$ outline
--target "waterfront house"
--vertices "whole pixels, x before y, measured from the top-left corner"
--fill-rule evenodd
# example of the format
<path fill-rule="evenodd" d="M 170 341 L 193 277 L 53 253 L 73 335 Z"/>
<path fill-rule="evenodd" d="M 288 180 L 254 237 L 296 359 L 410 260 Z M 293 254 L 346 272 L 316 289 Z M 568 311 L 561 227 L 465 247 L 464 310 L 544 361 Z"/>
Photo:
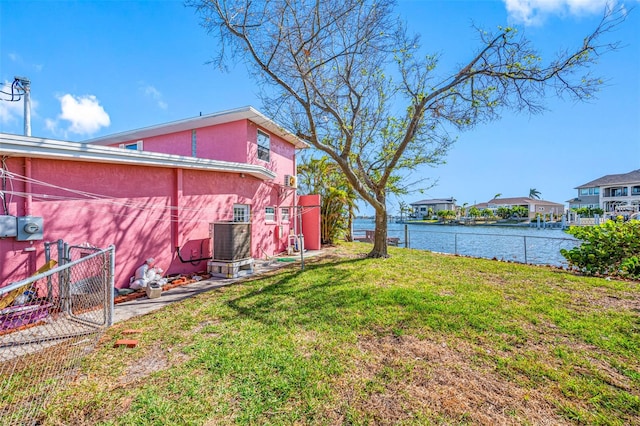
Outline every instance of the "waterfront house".
<path fill-rule="evenodd" d="M 568 201 L 571 209 L 576 209 L 584 207 L 596 208 L 600 208 L 611 215 L 625 214 L 629 214 L 640 211 L 640 169 L 626 173 L 607 175 L 586 183 L 575 188 L 578 192 L 577 197 Z"/>
<path fill-rule="evenodd" d="M 29 276 L 44 263 L 44 242 L 62 240 L 72 244 L 87 244 L 102 248 L 112 244 L 116 246 L 116 287 L 123 287 L 138 266 L 151 256 L 166 273 L 186 273 L 206 270 L 213 251 L 210 224 L 240 222 L 250 224 L 249 254 L 256 259 L 287 251 L 291 233 L 303 231 L 307 249 L 320 248 L 319 227 L 304 229 L 304 220 L 320 223 L 318 208 L 299 208 L 308 201 L 296 194 L 296 150 L 307 147 L 303 141 L 251 107 L 246 107 L 121 133 L 80 143 L 26 136 L 0 134 L 0 149 L 2 185 L 0 191 L 0 286 Z M 26 220 L 31 227 L 27 236 L 21 229 Z M 314 206 L 318 204 L 315 198 L 307 202 Z"/>
<path fill-rule="evenodd" d="M 528 215 L 529 219 L 533 219 L 538 215 L 544 216 L 547 215 L 554 217 L 564 214 L 564 205 L 559 203 L 526 197 L 514 197 L 510 198 L 495 198 L 484 203 L 475 206 L 481 210 L 487 208 L 491 210 L 495 213 L 500 207 L 512 208 L 517 206 L 526 208 L 529 213 Z"/>
<path fill-rule="evenodd" d="M 434 199 L 424 200 L 413 203 L 410 204 L 412 211 L 411 217 L 419 219 L 423 219 L 428 218 L 430 209 L 431 209 L 431 214 L 435 215 L 439 211 L 445 210 L 456 211 L 456 206 L 455 204 L 456 200 L 452 197 L 448 198 L 440 199 Z"/>

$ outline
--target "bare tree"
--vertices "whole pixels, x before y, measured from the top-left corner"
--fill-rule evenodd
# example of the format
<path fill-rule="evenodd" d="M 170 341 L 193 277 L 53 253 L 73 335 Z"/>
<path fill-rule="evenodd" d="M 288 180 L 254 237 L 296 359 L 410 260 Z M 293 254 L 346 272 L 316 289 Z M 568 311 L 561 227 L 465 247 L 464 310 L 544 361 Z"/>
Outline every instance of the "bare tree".
<path fill-rule="evenodd" d="M 401 188 L 401 177 L 419 166 L 440 164 L 453 140 L 444 127 L 470 128 L 481 122 L 497 119 L 503 108 L 539 113 L 544 109 L 543 102 L 548 93 L 583 100 L 591 98 L 603 81 L 589 74 L 589 69 L 603 52 L 615 49 L 616 45 L 599 43 L 599 39 L 624 19 L 623 12 L 607 10 L 599 26 L 573 51 L 562 52 L 545 64 L 528 41 L 512 28 L 501 28 L 495 33 L 480 31 L 480 46 L 474 57 L 450 75 L 437 75 L 438 56 L 418 57 L 419 38 L 408 33 L 404 24 L 394 16 L 394 0 L 261 0 L 189 0 L 201 15 L 203 27 L 220 41 L 220 54 L 213 62 L 223 66 L 229 60 L 244 61 L 263 88 L 263 106 L 277 121 L 295 132 L 337 163 L 356 192 L 376 210 L 375 242 L 369 257 L 387 257 L 387 194 Z"/>

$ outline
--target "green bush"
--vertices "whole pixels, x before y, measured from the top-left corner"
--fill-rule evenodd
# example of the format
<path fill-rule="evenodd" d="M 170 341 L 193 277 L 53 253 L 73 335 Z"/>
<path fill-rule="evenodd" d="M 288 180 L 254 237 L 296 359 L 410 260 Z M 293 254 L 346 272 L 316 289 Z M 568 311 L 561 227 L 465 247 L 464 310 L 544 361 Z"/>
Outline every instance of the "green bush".
<path fill-rule="evenodd" d="M 604 214 L 604 210 L 600 208 L 586 207 L 581 207 L 583 208 L 573 209 L 571 210 L 575 212 L 578 214 L 582 217 L 587 218 L 592 218 L 596 215 L 602 216 Z"/>
<path fill-rule="evenodd" d="M 632 278 L 640 278 L 640 221 L 636 220 L 625 222 L 619 221 L 608 221 L 600 225 L 579 227 L 572 226 L 566 232 L 583 241 L 581 245 L 570 250 L 561 249 L 561 253 L 567 260 L 570 266 L 574 267 L 587 274 L 616 275 L 626 276 Z"/>
<path fill-rule="evenodd" d="M 449 210 L 440 210 L 435 214 L 442 220 L 450 220 L 455 219 L 456 215 L 455 211 Z"/>

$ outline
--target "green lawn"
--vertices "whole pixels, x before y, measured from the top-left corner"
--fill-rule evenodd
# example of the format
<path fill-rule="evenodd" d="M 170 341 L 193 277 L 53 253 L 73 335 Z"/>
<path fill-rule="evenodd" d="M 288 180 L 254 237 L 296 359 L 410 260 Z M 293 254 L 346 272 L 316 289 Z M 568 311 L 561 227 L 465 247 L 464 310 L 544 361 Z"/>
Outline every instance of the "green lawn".
<path fill-rule="evenodd" d="M 305 272 L 296 264 L 227 288 L 218 289 L 111 328 L 94 354 L 87 358 L 77 379 L 50 404 L 41 424 L 142 424 L 146 425 L 293 424 L 640 424 L 640 283 L 575 276 L 557 269 L 443 255 L 391 247 L 389 259 L 364 259 L 369 244 L 342 244 L 322 258 L 307 260 Z M 114 341 L 130 328 L 143 329 L 137 348 L 113 348 Z"/>

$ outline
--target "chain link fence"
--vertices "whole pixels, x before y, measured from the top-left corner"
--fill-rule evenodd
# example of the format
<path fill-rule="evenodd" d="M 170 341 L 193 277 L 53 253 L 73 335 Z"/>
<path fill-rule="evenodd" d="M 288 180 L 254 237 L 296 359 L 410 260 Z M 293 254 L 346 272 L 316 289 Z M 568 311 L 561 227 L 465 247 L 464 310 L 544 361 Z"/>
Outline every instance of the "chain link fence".
<path fill-rule="evenodd" d="M 33 277 L 0 288 L 0 425 L 37 424 L 37 420 L 50 395 L 58 388 L 76 375 L 81 359 L 90 352 L 106 329 L 112 324 L 113 304 L 113 285 L 115 250 L 113 246 L 106 249 L 58 244 L 59 267 L 51 258 L 47 247 L 47 264 Z"/>
<path fill-rule="evenodd" d="M 495 259 L 530 264 L 561 266 L 568 266 L 566 259 L 561 255 L 560 250 L 565 249 L 569 250 L 580 245 L 580 241 L 558 230 L 529 228 L 520 229 L 512 228 L 493 227 L 490 232 L 477 232 L 488 228 L 476 227 L 471 231 L 466 227 L 459 227 L 451 228 L 444 225 L 426 225 L 390 224 L 388 231 L 388 241 L 390 245 L 473 257 Z M 373 229 L 355 228 L 353 232 L 354 240 L 369 242 L 373 241 Z"/>
<path fill-rule="evenodd" d="M 424 249 L 436 252 L 448 253 L 472 257 L 487 258 L 529 264 L 567 266 L 567 262 L 560 253 L 561 249 L 570 249 L 580 244 L 574 238 L 504 234 L 460 233 L 437 233 L 432 232 L 424 235 Z M 412 235 L 416 239 L 421 235 L 414 231 Z"/>

